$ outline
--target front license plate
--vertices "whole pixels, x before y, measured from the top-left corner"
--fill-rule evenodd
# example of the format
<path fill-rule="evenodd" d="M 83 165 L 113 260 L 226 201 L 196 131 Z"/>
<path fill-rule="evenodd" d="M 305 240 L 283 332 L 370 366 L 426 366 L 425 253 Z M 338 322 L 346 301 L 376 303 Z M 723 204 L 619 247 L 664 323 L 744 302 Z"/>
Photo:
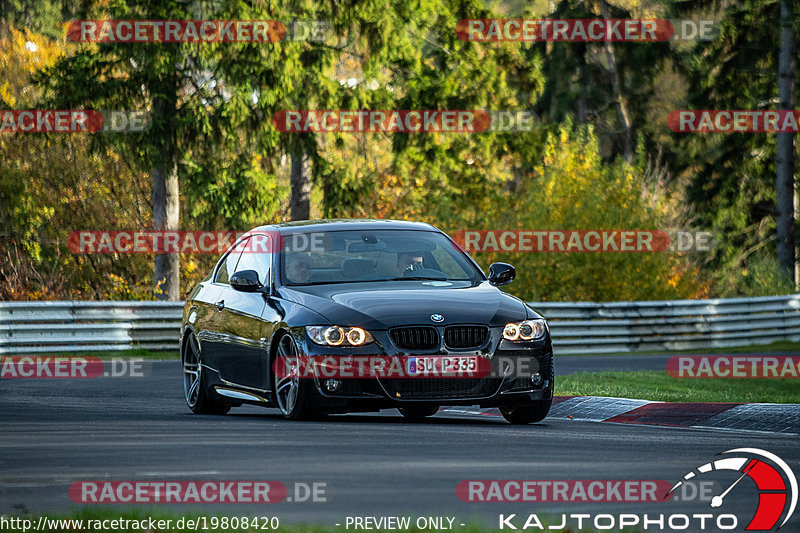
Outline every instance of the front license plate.
<path fill-rule="evenodd" d="M 472 375 L 477 374 L 479 367 L 479 358 L 476 356 L 420 356 L 420 357 L 408 357 L 408 374 L 411 376 L 434 376 L 451 375 L 455 376 Z"/>

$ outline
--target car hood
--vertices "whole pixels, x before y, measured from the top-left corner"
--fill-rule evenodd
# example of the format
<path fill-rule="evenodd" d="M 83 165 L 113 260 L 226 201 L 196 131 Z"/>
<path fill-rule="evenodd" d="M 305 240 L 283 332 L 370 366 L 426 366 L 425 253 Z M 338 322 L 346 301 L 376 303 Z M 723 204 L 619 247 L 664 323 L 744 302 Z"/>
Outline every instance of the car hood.
<path fill-rule="evenodd" d="M 486 324 L 492 326 L 501 326 L 510 321 L 523 320 L 534 313 L 520 300 L 503 292 L 486 282 L 475 285 L 464 282 L 454 282 L 448 287 L 433 286 L 413 281 L 347 284 L 336 284 L 296 287 L 281 287 L 280 292 L 283 298 L 312 309 L 329 320 L 333 324 L 362 327 L 366 329 L 379 330 L 404 325 Z M 444 321 L 436 323 L 430 318 L 434 314 L 443 315 Z"/>

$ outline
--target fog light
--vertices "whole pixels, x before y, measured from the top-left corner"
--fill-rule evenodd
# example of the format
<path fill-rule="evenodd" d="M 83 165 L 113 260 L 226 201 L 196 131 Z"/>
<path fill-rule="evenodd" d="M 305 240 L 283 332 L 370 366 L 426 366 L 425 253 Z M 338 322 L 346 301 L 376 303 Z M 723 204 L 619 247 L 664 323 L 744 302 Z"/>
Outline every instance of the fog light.
<path fill-rule="evenodd" d="M 533 373 L 531 376 L 531 383 L 535 386 L 540 386 L 543 382 L 543 376 L 539 373 Z"/>
<path fill-rule="evenodd" d="M 338 391 L 341 387 L 341 381 L 337 379 L 328 379 L 324 381 L 324 386 L 327 392 L 334 392 Z"/>

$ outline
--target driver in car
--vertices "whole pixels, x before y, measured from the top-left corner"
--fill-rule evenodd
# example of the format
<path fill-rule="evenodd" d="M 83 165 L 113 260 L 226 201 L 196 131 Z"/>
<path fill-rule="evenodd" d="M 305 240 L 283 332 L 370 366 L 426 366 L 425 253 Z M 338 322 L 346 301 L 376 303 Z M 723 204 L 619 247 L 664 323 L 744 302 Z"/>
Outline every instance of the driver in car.
<path fill-rule="evenodd" d="M 402 252 L 398 254 L 397 265 L 398 274 L 402 276 L 404 273 L 418 271 L 424 269 L 422 253 L 416 252 Z"/>
<path fill-rule="evenodd" d="M 307 257 L 300 255 L 292 255 L 287 258 L 287 266 L 286 277 L 291 283 L 300 284 L 308 283 L 310 280 L 310 263 Z"/>

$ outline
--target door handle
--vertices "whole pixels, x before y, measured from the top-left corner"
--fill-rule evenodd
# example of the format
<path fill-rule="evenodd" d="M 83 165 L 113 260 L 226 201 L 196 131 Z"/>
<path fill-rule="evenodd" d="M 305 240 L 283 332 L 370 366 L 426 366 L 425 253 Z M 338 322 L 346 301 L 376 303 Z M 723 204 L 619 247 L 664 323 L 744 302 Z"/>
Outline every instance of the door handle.
<path fill-rule="evenodd" d="M 215 304 L 218 310 L 218 311 L 222 311 L 224 309 L 225 305 L 224 300 L 221 300 L 217 302 Z"/>

